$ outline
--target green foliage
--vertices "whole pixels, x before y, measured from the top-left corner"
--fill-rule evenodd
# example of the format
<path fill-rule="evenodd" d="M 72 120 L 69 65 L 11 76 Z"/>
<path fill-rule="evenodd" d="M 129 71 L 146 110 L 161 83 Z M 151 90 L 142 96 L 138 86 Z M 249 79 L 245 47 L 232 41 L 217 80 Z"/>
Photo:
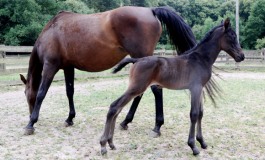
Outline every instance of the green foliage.
<path fill-rule="evenodd" d="M 257 39 L 256 46 L 255 47 L 256 49 L 260 49 L 265 48 L 265 37 L 261 39 Z"/>
<path fill-rule="evenodd" d="M 12 3 L 10 3 L 10 0 L 2 0 L 1 3 L 0 15 L 1 25 L 0 32 L 2 32 L 0 39 L 0 43 L 3 43 L 9 45 L 29 45 L 27 40 L 33 39 L 34 40 L 40 31 L 42 27 L 41 25 L 38 25 L 39 17 L 39 12 L 42 8 L 33 0 L 27 0 L 23 1 L 17 0 L 11 0 Z"/>
<path fill-rule="evenodd" d="M 257 39 L 262 38 L 265 36 L 265 5 L 264 0 L 256 0 L 251 9 L 249 18 L 248 19 L 246 24 L 245 33 L 244 45 L 249 48 L 254 48 Z"/>
<path fill-rule="evenodd" d="M 93 8 L 96 10 L 94 11 L 101 12 L 113 9 L 119 7 L 124 1 L 120 0 L 95 0 L 97 1 L 93 0 L 83 0 L 87 6 L 91 7 L 89 8 Z M 125 2 L 127 3 L 127 1 L 125 1 Z"/>
<path fill-rule="evenodd" d="M 197 39 L 198 40 L 202 39 L 206 32 L 219 23 L 223 19 L 230 17 L 233 27 L 235 27 L 235 0 L 0 0 L 0 44 L 13 45 L 33 45 L 38 35 L 46 23 L 61 10 L 66 10 L 81 13 L 85 13 L 87 14 L 97 12 L 101 12 L 119 7 L 120 6 L 126 6 L 130 5 L 139 6 L 151 7 L 168 5 L 176 10 L 192 28 Z M 265 37 L 265 5 L 264 0 L 240 0 L 240 41 L 244 48 L 252 49 L 257 46 L 260 46 L 262 38 Z M 159 42 L 161 45 L 165 45 L 169 44 L 169 40 L 165 31 L 163 31 L 162 36 Z"/>
<path fill-rule="evenodd" d="M 57 0 L 59 1 L 51 0 L 1 0 L 0 3 L 0 44 L 13 45 L 33 45 L 39 34 L 46 23 L 57 13 L 61 10 L 65 10 L 82 13 L 91 13 L 94 11 L 89 8 L 83 1 L 79 0 Z"/>
<path fill-rule="evenodd" d="M 87 14 L 92 13 L 95 11 L 92 9 L 88 8 L 88 7 L 83 1 L 79 0 L 67 0 L 65 1 L 64 1 L 63 5 L 64 5 L 63 9 L 65 10 L 74 12 L 78 13 L 82 13 Z"/>
<path fill-rule="evenodd" d="M 194 25 L 192 29 L 193 29 L 194 34 L 197 39 L 197 40 L 201 40 L 206 33 L 212 28 L 216 25 L 215 24 L 212 19 L 208 17 L 209 18 L 206 18 L 203 25 Z"/>
<path fill-rule="evenodd" d="M 136 6 L 146 6 L 147 4 L 145 0 L 131 0 L 131 5 Z"/>

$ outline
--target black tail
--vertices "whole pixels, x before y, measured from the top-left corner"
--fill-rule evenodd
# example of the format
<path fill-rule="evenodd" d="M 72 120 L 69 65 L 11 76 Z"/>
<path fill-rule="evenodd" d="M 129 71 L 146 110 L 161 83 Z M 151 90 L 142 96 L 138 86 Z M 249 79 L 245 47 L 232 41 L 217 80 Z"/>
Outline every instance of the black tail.
<path fill-rule="evenodd" d="M 117 73 L 119 71 L 128 64 L 130 63 L 134 63 L 138 60 L 134 58 L 126 58 L 124 59 L 118 64 L 116 68 L 115 67 L 112 73 Z"/>
<path fill-rule="evenodd" d="M 214 78 L 215 77 L 211 77 L 211 78 L 207 83 L 205 86 L 205 89 L 203 93 L 205 99 L 205 91 L 215 107 L 216 105 L 217 107 L 215 99 L 216 97 L 220 97 L 222 92 L 222 90 Z"/>
<path fill-rule="evenodd" d="M 182 17 L 177 14 L 172 8 L 168 7 L 159 7 L 157 8 L 152 8 L 152 11 L 155 16 L 160 20 L 162 24 L 167 30 L 171 43 L 176 49 L 178 52 L 178 54 L 181 54 L 188 50 L 192 48 L 196 45 L 196 40 L 194 35 L 190 27 L 182 18 Z"/>

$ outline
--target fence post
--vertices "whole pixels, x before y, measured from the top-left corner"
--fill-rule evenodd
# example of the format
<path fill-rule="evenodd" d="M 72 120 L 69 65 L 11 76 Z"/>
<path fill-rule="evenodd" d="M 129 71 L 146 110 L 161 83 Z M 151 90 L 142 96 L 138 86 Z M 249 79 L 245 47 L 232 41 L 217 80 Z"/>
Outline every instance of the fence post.
<path fill-rule="evenodd" d="M 229 64 L 229 57 L 226 53 L 225 55 L 226 60 L 226 64 Z"/>
<path fill-rule="evenodd" d="M 0 51 L 0 58 L 5 58 L 6 57 L 6 53 L 4 51 Z"/>
<path fill-rule="evenodd" d="M 261 57 L 262 55 L 261 61 L 264 61 L 265 59 L 265 48 L 261 49 Z"/>

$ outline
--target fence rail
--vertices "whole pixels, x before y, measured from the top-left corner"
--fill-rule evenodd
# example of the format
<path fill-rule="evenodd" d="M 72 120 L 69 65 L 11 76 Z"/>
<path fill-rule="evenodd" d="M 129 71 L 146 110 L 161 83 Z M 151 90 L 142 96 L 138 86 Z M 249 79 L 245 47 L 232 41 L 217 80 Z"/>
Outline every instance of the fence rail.
<path fill-rule="evenodd" d="M 33 47 L 31 46 L 8 46 L 0 45 L 0 73 L 11 73 L 24 71 L 27 69 L 28 65 L 29 54 L 30 54 Z M 265 49 L 263 50 L 248 50 L 244 51 L 244 52 L 246 59 L 244 62 L 265 62 Z M 216 61 L 216 63 L 224 63 L 228 64 L 230 63 L 234 63 L 234 59 L 224 52 L 221 52 L 218 57 Z M 154 53 L 155 56 L 165 56 L 163 57 L 177 56 L 177 52 L 174 50 L 155 50 Z M 5 54 L 9 52 L 16 53 L 18 54 L 16 55 L 11 55 Z M 28 53 L 28 55 L 20 55 L 20 53 Z M 1 55 L 2 53 L 2 57 L 1 59 Z"/>
<path fill-rule="evenodd" d="M 33 48 L 33 46 L 10 46 L 0 45 L 0 58 L 5 58 L 8 52 L 9 53 L 18 53 L 16 54 L 22 53 L 26 53 L 30 54 Z"/>
<path fill-rule="evenodd" d="M 245 50 L 243 51 L 245 55 L 245 60 L 248 61 L 250 60 L 251 62 L 252 60 L 259 61 L 265 61 L 265 49 L 261 50 Z M 226 52 L 221 51 L 221 52 L 218 57 L 216 61 L 216 63 L 225 62 L 225 63 L 229 63 L 230 61 L 234 61 L 232 57 L 225 53 Z M 178 53 L 174 50 L 155 50 L 154 53 L 154 55 L 161 56 L 176 56 L 177 54 Z"/>

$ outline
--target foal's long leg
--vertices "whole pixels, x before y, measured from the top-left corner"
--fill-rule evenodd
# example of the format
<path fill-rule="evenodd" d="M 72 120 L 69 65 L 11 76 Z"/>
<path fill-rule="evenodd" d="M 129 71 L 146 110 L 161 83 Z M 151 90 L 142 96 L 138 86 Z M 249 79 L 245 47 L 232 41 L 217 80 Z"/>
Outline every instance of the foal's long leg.
<path fill-rule="evenodd" d="M 190 146 L 192 150 L 194 155 L 200 154 L 199 153 L 199 151 L 195 144 L 195 126 L 198 120 L 199 116 L 199 112 L 201 100 L 202 87 L 193 87 L 191 90 L 191 104 L 190 119 L 191 123 L 190 128 L 188 141 L 188 145 Z"/>
<path fill-rule="evenodd" d="M 65 122 L 65 126 L 69 126 L 73 125 L 73 118 L 74 118 L 76 114 L 73 100 L 74 90 L 74 67 L 71 67 L 64 69 L 65 80 L 66 88 L 66 93 L 68 98 L 69 104 L 69 115 Z"/>
<path fill-rule="evenodd" d="M 33 125 L 38 121 L 39 113 L 41 105 L 51 84 L 54 77 L 54 76 L 58 70 L 57 66 L 53 66 L 52 64 L 48 63 L 46 63 L 43 68 L 41 83 L 38 90 L 36 99 L 32 114 L 31 114 L 29 123 L 28 124 L 25 129 L 25 133 L 26 135 L 33 134 L 34 130 L 34 129 Z"/>
<path fill-rule="evenodd" d="M 164 123 L 163 106 L 163 100 L 162 93 L 162 89 L 158 88 L 156 85 L 152 85 L 154 86 L 151 86 L 152 91 L 155 97 L 156 116 L 156 120 L 154 130 L 153 128 L 154 133 L 155 131 L 158 137 L 159 136 L 161 135 L 160 129 L 161 127 Z M 125 119 L 120 125 L 123 129 L 127 130 L 128 128 L 128 123 L 132 122 L 133 119 L 138 106 L 141 99 L 143 95 L 142 95 L 135 97 L 129 111 Z"/>
<path fill-rule="evenodd" d="M 197 128 L 197 133 L 196 138 L 199 143 L 200 143 L 202 148 L 205 149 L 207 148 L 207 145 L 204 140 L 202 133 L 201 123 L 203 115 L 203 106 L 201 101 L 200 105 L 199 118 L 198 117 Z"/>
<path fill-rule="evenodd" d="M 111 104 L 107 115 L 107 118 L 103 135 L 102 135 L 100 140 L 101 148 L 101 152 L 102 154 L 106 154 L 107 153 L 106 144 L 108 141 L 110 146 L 113 149 L 115 149 L 115 147 L 113 143 L 113 137 L 115 126 L 116 119 L 118 115 L 121 111 L 124 106 L 135 96 L 132 94 L 125 93 L 124 95 L 123 95 L 118 99 Z"/>
<path fill-rule="evenodd" d="M 132 121 L 134 117 L 134 115 L 136 111 L 140 101 L 143 95 L 142 93 L 141 95 L 140 95 L 135 98 L 134 99 L 132 104 L 130 108 L 128 113 L 127 113 L 126 117 L 122 123 L 120 123 L 120 126 L 123 128 L 121 129 L 127 130 L 128 128 L 128 123 L 132 122 Z"/>

